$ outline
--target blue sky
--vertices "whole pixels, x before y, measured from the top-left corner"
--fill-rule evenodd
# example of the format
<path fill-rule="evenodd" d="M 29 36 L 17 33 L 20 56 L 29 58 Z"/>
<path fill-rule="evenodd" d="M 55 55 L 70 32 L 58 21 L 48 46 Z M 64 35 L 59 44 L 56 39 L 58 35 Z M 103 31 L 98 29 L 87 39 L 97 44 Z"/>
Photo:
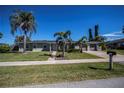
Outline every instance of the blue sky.
<path fill-rule="evenodd" d="M 15 36 L 11 35 L 10 31 L 9 18 L 13 10 L 19 9 L 27 11 L 32 11 L 36 19 L 37 27 L 37 33 L 32 35 L 32 40 L 55 40 L 55 38 L 53 36 L 54 33 L 60 31 L 62 31 L 71 30 L 72 34 L 71 36 L 73 40 L 77 40 L 83 36 L 88 36 L 88 29 L 91 28 L 92 28 L 94 32 L 94 25 L 99 24 L 100 30 L 99 30 L 100 35 L 102 35 L 108 37 L 109 40 L 111 40 L 119 38 L 123 38 L 124 36 L 123 34 L 121 34 L 122 27 L 124 24 L 124 6 L 0 6 L 0 33 L 1 31 L 4 35 L 2 39 L 0 39 L 0 43 L 6 43 L 13 44 L 14 39 L 16 35 L 20 35 L 20 32 L 16 33 Z"/>

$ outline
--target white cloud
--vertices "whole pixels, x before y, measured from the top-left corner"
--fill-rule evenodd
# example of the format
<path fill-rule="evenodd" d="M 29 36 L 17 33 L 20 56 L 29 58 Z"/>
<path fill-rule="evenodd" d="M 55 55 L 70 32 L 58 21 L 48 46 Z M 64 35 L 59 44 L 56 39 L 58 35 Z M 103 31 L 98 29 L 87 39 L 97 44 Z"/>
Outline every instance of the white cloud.
<path fill-rule="evenodd" d="M 119 32 L 115 32 L 102 35 L 102 36 L 109 37 L 114 37 L 119 36 L 123 36 L 122 32 L 120 30 Z"/>
<path fill-rule="evenodd" d="M 117 31 L 119 32 L 115 32 L 106 34 L 101 35 L 107 38 L 107 41 L 110 41 L 118 39 L 124 38 L 124 33 L 123 35 L 121 31 Z"/>

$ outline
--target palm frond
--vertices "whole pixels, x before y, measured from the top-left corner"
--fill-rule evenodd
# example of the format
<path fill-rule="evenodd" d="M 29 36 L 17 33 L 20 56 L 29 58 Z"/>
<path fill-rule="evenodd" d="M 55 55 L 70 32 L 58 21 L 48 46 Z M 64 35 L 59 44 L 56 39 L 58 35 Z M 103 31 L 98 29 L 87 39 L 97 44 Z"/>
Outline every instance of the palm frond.
<path fill-rule="evenodd" d="M 3 36 L 3 35 L 0 31 L 0 38 L 4 37 Z"/>
<path fill-rule="evenodd" d="M 58 36 L 62 36 L 62 32 L 56 32 L 54 35 L 54 37 Z"/>
<path fill-rule="evenodd" d="M 56 42 L 62 41 L 62 37 L 57 37 Z"/>
<path fill-rule="evenodd" d="M 11 16 L 10 15 L 9 21 L 10 19 L 11 33 L 14 34 L 17 30 L 19 27 L 24 33 L 27 32 L 25 33 L 29 33 L 33 34 L 31 33 L 36 32 L 35 18 L 31 12 L 28 12 L 20 10 L 16 10 L 16 12 L 15 10 Z"/>
<path fill-rule="evenodd" d="M 67 29 L 66 34 L 70 36 L 71 35 L 71 31 L 69 29 L 68 31 Z"/>

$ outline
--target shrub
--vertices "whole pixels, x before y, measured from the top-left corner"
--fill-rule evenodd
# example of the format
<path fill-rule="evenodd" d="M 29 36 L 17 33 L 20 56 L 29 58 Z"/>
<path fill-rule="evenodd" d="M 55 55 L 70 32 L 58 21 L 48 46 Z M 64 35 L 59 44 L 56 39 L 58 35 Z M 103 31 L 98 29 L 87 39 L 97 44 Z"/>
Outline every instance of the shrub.
<path fill-rule="evenodd" d="M 45 53 L 44 56 L 52 56 L 52 54 L 50 53 Z"/>
<path fill-rule="evenodd" d="M 57 52 L 56 57 L 63 57 L 63 54 L 61 52 Z"/>
<path fill-rule="evenodd" d="M 101 43 L 100 46 L 102 49 L 102 50 L 106 50 L 107 48 L 105 44 L 106 43 Z"/>
<path fill-rule="evenodd" d="M 124 49 L 124 46 L 121 46 L 116 49 Z"/>
<path fill-rule="evenodd" d="M 62 52 L 62 50 L 57 50 L 58 52 Z"/>
<path fill-rule="evenodd" d="M 10 49 L 9 45 L 0 45 L 0 53 L 5 53 L 10 51 Z"/>
<path fill-rule="evenodd" d="M 19 47 L 18 46 L 14 46 L 12 50 L 12 51 L 16 52 L 14 51 L 19 51 Z"/>
<path fill-rule="evenodd" d="M 73 52 L 79 52 L 81 50 L 77 49 L 70 49 L 69 48 L 68 53 Z"/>
<path fill-rule="evenodd" d="M 102 50 L 106 50 L 107 49 L 105 45 L 101 46 L 102 48 Z"/>

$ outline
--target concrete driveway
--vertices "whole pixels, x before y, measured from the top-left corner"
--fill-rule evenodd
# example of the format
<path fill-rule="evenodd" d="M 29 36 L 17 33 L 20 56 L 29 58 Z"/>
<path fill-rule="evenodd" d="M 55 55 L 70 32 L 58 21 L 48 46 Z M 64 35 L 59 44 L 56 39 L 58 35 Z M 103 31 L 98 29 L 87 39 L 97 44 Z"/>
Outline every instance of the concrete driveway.
<path fill-rule="evenodd" d="M 107 52 L 101 51 L 85 51 L 83 52 L 87 53 L 101 57 L 107 59 L 105 60 L 109 60 L 109 56 L 105 53 Z M 124 55 L 117 54 L 116 56 L 113 56 L 113 60 L 114 62 L 118 62 L 124 64 Z"/>

